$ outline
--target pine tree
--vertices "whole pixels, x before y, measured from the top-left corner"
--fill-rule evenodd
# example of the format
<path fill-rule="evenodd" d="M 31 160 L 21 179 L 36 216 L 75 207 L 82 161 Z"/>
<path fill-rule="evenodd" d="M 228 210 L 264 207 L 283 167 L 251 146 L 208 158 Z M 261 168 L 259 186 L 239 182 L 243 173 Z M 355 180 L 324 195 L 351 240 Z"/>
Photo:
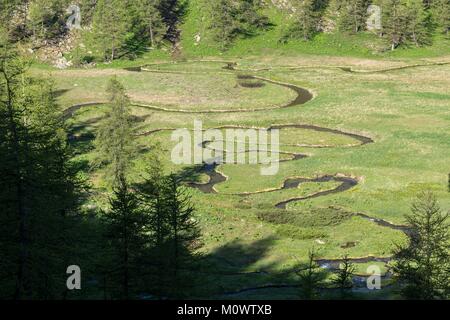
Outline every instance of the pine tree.
<path fill-rule="evenodd" d="M 167 209 L 167 213 L 169 232 L 169 241 L 170 267 L 171 271 L 170 280 L 171 296 L 181 297 L 192 284 L 194 280 L 192 276 L 192 267 L 195 257 L 193 250 L 197 249 L 200 232 L 194 217 L 195 209 L 191 202 L 191 196 L 187 191 L 185 187 L 181 186 L 178 178 L 173 174 L 166 177 L 165 182 Z"/>
<path fill-rule="evenodd" d="M 282 40 L 286 40 L 290 38 L 296 38 L 301 39 L 306 41 L 312 39 L 317 32 L 319 28 L 319 24 L 321 11 L 317 10 L 319 9 L 316 0 L 305 0 L 303 1 L 297 0 L 292 3 L 296 11 L 293 14 L 294 18 L 294 22 L 285 35 L 284 35 Z"/>
<path fill-rule="evenodd" d="M 142 206 L 149 216 L 149 222 L 146 228 L 150 238 L 149 246 L 142 264 L 144 269 L 142 273 L 146 290 L 152 292 L 157 298 L 182 298 L 187 296 L 187 292 L 194 286 L 195 279 L 194 274 L 197 257 L 194 253 L 199 245 L 200 232 L 194 217 L 195 210 L 191 203 L 191 196 L 180 182 L 178 177 L 172 174 L 165 176 L 159 155 L 156 150 L 148 159 L 147 175 L 143 184 L 137 186 L 140 196 Z"/>
<path fill-rule="evenodd" d="M 411 227 L 411 231 L 409 234 L 409 244 L 405 245 L 398 245 L 394 253 L 394 261 L 395 259 L 394 271 L 397 279 L 403 285 L 402 292 L 406 298 L 417 299 L 448 299 L 450 292 L 450 262 L 449 245 L 450 241 L 449 226 L 449 221 L 450 213 L 443 213 L 434 195 L 428 192 L 419 195 L 417 199 L 413 204 L 411 209 L 412 213 L 405 218 Z"/>
<path fill-rule="evenodd" d="M 323 271 L 317 263 L 316 261 L 317 255 L 315 250 L 311 249 L 308 253 L 308 259 L 307 263 L 299 265 L 295 269 L 296 274 L 299 276 L 299 282 L 301 291 L 300 295 L 302 299 L 310 300 L 314 299 L 318 297 L 318 290 L 323 282 L 325 275 Z"/>
<path fill-rule="evenodd" d="M 225 0 L 210 1 L 210 12 L 212 17 L 210 26 L 213 31 L 216 40 L 220 45 L 221 49 L 225 50 L 232 44 L 234 40 L 240 36 L 251 36 L 258 32 L 258 30 L 265 30 L 269 25 L 268 18 L 260 13 L 261 3 L 257 0 L 243 0 L 241 1 Z"/>
<path fill-rule="evenodd" d="M 413 42 L 417 46 L 425 45 L 426 44 L 430 44 L 432 35 L 432 20 L 430 10 L 426 10 L 422 0 L 409 0 L 407 5 L 408 35 L 409 40 Z"/>
<path fill-rule="evenodd" d="M 440 31 L 448 36 L 450 31 L 450 0 L 434 0 L 431 5 L 431 10 L 433 14 L 433 17 L 436 22 L 438 26 Z"/>
<path fill-rule="evenodd" d="M 347 296 L 346 290 L 350 289 L 353 285 L 353 281 L 352 277 L 353 277 L 355 271 L 355 267 L 351 262 L 347 255 L 343 257 L 343 259 L 342 264 L 341 264 L 339 269 L 336 274 L 336 276 L 333 280 L 333 282 L 336 286 L 336 287 L 340 289 L 341 297 L 344 298 Z"/>
<path fill-rule="evenodd" d="M 148 236 L 145 232 L 148 218 L 145 213 L 141 210 L 138 198 L 135 193 L 131 191 L 125 179 L 121 178 L 114 190 L 113 196 L 110 200 L 110 205 L 111 209 L 104 214 L 103 218 L 105 222 L 107 234 L 106 235 L 111 245 L 111 258 L 108 264 L 113 269 L 108 274 L 107 278 L 111 278 L 109 282 L 117 293 L 115 295 L 121 299 L 129 299 L 138 292 L 133 292 L 133 288 L 136 289 L 140 280 L 137 276 L 143 248 L 148 241 Z"/>
<path fill-rule="evenodd" d="M 130 101 L 122 84 L 114 77 L 109 82 L 107 91 L 109 95 L 109 109 L 106 118 L 99 128 L 94 143 L 96 150 L 97 156 L 93 166 L 107 165 L 107 177 L 113 184 L 125 178 L 129 169 L 132 159 L 136 152 L 136 146 L 133 139 L 130 106 Z"/>
<path fill-rule="evenodd" d="M 64 17 L 65 3 L 59 0 L 35 0 L 29 3 L 29 27 L 32 31 L 35 39 L 53 39 L 64 33 L 66 29 Z"/>
<path fill-rule="evenodd" d="M 366 0 L 343 0 L 345 1 L 340 1 L 338 25 L 340 30 L 345 31 L 349 31 L 355 33 L 365 30 L 368 14 L 367 12 L 370 1 Z"/>
<path fill-rule="evenodd" d="M 390 46 L 391 50 L 393 50 L 402 44 L 406 43 L 408 39 L 408 9 L 403 0 L 385 0 L 383 3 L 382 13 L 383 12 L 382 20 L 383 26 L 383 33 L 387 40 Z"/>
<path fill-rule="evenodd" d="M 179 24 L 182 22 L 187 10 L 188 4 L 188 0 L 161 0 L 158 6 L 163 22 L 167 26 L 167 30 L 165 34 L 165 39 L 173 43 L 177 42 L 179 38 Z"/>
<path fill-rule="evenodd" d="M 66 140 L 66 135 L 58 107 L 55 102 L 52 83 L 43 79 L 32 78 L 25 73 L 26 64 L 18 57 L 14 48 L 2 36 L 0 42 L 0 130 L 0 149 L 2 156 L 0 164 L 0 244 L 2 249 L 0 253 L 0 278 L 2 279 L 1 296 L 18 299 L 52 299 L 61 298 L 65 288 L 65 271 L 71 259 L 77 260 L 77 252 L 74 252 L 78 221 L 77 212 L 81 183 L 77 176 L 77 170 L 70 161 L 70 154 Z"/>
<path fill-rule="evenodd" d="M 137 5 L 139 11 L 141 15 L 140 17 L 142 25 L 144 26 L 145 33 L 149 38 L 151 47 L 153 48 L 162 40 L 165 35 L 167 31 L 167 27 L 163 21 L 159 8 L 161 0 L 140 0 Z"/>
<path fill-rule="evenodd" d="M 119 0 L 99 0 L 96 5 L 93 18 L 92 29 L 90 35 L 92 39 L 91 44 L 99 49 L 102 56 L 106 61 L 112 61 L 124 53 L 122 51 L 126 46 L 127 40 L 133 36 L 129 31 L 131 28 L 131 18 L 127 11 L 127 1 Z"/>

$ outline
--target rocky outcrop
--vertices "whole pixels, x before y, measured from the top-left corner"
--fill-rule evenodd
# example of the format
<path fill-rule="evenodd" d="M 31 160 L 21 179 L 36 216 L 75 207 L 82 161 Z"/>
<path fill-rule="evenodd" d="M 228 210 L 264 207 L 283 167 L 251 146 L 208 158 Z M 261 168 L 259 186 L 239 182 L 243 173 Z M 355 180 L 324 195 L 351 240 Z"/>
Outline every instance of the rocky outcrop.
<path fill-rule="evenodd" d="M 292 13 L 295 12 L 295 9 L 290 0 L 271 0 L 272 4 L 276 7 L 282 10 L 288 11 Z"/>
<path fill-rule="evenodd" d="M 79 37 L 77 31 L 68 31 L 65 35 L 55 40 L 51 41 L 42 41 L 39 46 L 35 51 L 36 56 L 41 60 L 50 63 L 59 68 L 64 68 L 72 66 L 72 62 L 67 60 L 64 55 L 72 51 L 78 44 Z"/>

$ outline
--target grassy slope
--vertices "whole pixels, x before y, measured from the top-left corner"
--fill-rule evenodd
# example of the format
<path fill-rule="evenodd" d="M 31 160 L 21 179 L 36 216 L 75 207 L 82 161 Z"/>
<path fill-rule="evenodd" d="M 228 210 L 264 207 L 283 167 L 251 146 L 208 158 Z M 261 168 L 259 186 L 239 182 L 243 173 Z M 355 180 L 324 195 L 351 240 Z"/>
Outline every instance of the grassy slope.
<path fill-rule="evenodd" d="M 191 0 L 188 13 L 182 26 L 182 49 L 187 58 L 212 56 L 241 57 L 274 55 L 279 56 L 302 55 L 311 55 L 350 56 L 372 58 L 427 58 L 449 54 L 450 40 L 436 35 L 432 46 L 424 48 L 414 48 L 400 49 L 393 52 L 388 51 L 381 54 L 375 52 L 384 46 L 382 38 L 370 33 L 364 33 L 356 35 L 328 34 L 319 34 L 311 42 L 297 41 L 291 41 L 287 43 L 280 43 L 280 39 L 289 27 L 291 19 L 288 14 L 270 5 L 264 11 L 274 26 L 268 31 L 262 32 L 252 37 L 238 39 L 228 51 L 221 53 L 209 29 L 210 19 L 208 0 Z M 200 43 L 196 46 L 194 38 L 198 33 L 201 37 Z"/>
<path fill-rule="evenodd" d="M 433 45 L 421 48 L 411 47 L 398 49 L 393 52 L 375 53 L 384 46 L 382 38 L 370 33 L 363 33 L 355 35 L 329 34 L 319 34 L 310 42 L 298 41 L 291 41 L 287 43 L 280 43 L 279 40 L 288 28 L 290 19 L 288 15 L 271 5 L 264 10 L 274 27 L 268 31 L 262 32 L 252 37 L 237 40 L 227 52 L 221 52 L 213 37 L 209 28 L 210 18 L 208 0 L 190 0 L 188 12 L 180 26 L 181 36 L 182 58 L 193 59 L 198 59 L 210 57 L 239 59 L 245 57 L 246 61 L 252 58 L 258 60 L 270 58 L 286 60 L 292 57 L 307 56 L 317 56 L 320 60 L 320 56 L 353 57 L 395 61 L 416 61 L 421 58 L 427 60 L 450 55 L 450 40 L 438 35 L 434 37 Z M 103 69 L 128 67 L 170 60 L 170 54 L 167 48 L 152 50 L 133 60 L 119 60 L 106 64 L 98 63 L 97 68 Z M 49 70 L 48 66 L 36 62 L 34 66 L 44 70 Z M 199 33 L 201 37 L 200 45 L 195 45 L 194 37 Z"/>

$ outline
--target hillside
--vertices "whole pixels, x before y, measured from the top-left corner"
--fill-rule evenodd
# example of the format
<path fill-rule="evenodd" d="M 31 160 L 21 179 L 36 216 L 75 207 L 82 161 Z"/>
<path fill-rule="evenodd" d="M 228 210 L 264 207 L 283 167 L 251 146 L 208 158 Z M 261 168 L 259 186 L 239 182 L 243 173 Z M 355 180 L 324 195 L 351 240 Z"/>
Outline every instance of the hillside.
<path fill-rule="evenodd" d="M 450 40 L 441 35 L 435 35 L 433 45 L 420 48 L 409 46 L 393 52 L 386 50 L 386 45 L 376 33 L 367 31 L 359 34 L 342 34 L 334 30 L 328 30 L 319 34 L 311 41 L 292 40 L 287 43 L 279 41 L 293 20 L 288 0 L 279 1 L 275 0 L 265 2 L 263 11 L 273 25 L 268 31 L 262 31 L 253 36 L 238 38 L 228 51 L 221 52 L 220 47 L 214 40 L 212 32 L 209 27 L 211 23 L 210 19 L 211 15 L 209 9 L 208 0 L 190 0 L 188 13 L 181 27 L 181 48 L 187 57 L 217 56 L 218 55 L 240 57 L 238 56 L 288 55 L 305 54 L 365 57 L 378 59 L 383 57 L 404 58 L 412 57 L 416 58 L 448 55 L 450 51 Z"/>
<path fill-rule="evenodd" d="M 380 30 L 364 31 L 367 15 L 362 18 L 364 28 L 357 33 L 339 30 L 339 17 L 342 13 L 342 8 L 336 7 L 333 1 L 327 1 L 320 13 L 320 18 L 315 22 L 317 31 L 307 40 L 290 37 L 294 32 L 292 28 L 300 18 L 295 15 L 303 8 L 296 8 L 293 1 L 281 0 L 262 1 L 252 12 L 256 12 L 267 20 L 267 26 L 260 28 L 252 28 L 235 32 L 233 39 L 225 49 L 217 37 L 217 31 L 214 27 L 217 16 L 213 14 L 212 1 L 202 0 L 191 0 L 187 1 L 173 1 L 169 3 L 181 3 L 178 9 L 161 9 L 156 16 L 163 25 L 155 25 L 155 46 L 149 46 L 150 39 L 141 39 L 144 25 L 137 27 L 136 34 L 124 33 L 125 38 L 135 37 L 131 40 L 117 41 L 117 49 L 122 51 L 120 60 L 136 59 L 155 60 L 173 55 L 174 58 L 199 58 L 211 56 L 236 57 L 262 56 L 324 55 L 362 57 L 375 59 L 386 58 L 427 58 L 449 55 L 450 39 L 440 32 L 434 21 L 433 28 L 426 43 L 418 45 L 408 41 L 391 51 L 387 36 Z M 21 40 L 25 53 L 38 59 L 62 67 L 77 65 L 81 63 L 102 62 L 101 50 L 99 42 L 105 35 L 95 35 L 95 14 L 99 9 L 92 3 L 86 0 L 80 3 L 81 30 L 68 31 L 61 27 L 69 17 L 62 13 L 66 5 L 62 2 L 58 10 L 49 15 L 53 21 L 58 21 L 58 28 L 52 26 L 45 27 L 46 33 L 50 30 L 60 30 L 40 39 L 33 36 L 33 21 L 26 20 L 21 12 L 31 11 L 33 2 L 19 11 L 13 11 L 16 31 L 30 29 L 27 36 Z M 374 1 L 384 10 L 388 11 L 390 7 L 382 1 Z M 173 30 L 174 35 L 164 35 L 165 30 Z M 123 28 L 130 28 L 130 22 L 124 21 Z M 56 0 L 38 0 L 47 1 L 60 2 Z M 164 10 L 168 11 L 166 20 Z M 108 46 L 108 41 L 101 45 Z"/>

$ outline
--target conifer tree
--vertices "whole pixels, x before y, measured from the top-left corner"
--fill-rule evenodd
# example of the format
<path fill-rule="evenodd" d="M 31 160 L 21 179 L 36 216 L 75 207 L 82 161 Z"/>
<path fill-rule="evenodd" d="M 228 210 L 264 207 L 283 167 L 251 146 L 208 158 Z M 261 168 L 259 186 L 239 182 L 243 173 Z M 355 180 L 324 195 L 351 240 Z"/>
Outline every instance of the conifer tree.
<path fill-rule="evenodd" d="M 238 8 L 238 19 L 242 26 L 241 25 L 242 32 L 248 35 L 251 35 L 255 33 L 260 29 L 264 30 L 268 27 L 269 23 L 268 17 L 262 14 L 261 15 L 262 3 L 260 0 L 240 0 Z"/>
<path fill-rule="evenodd" d="M 411 207 L 411 214 L 406 217 L 407 222 L 411 227 L 411 231 L 409 234 L 409 243 L 405 245 L 398 245 L 394 253 L 394 270 L 397 280 L 403 285 L 402 292 L 406 298 L 417 299 L 448 299 L 450 292 L 450 265 L 449 242 L 450 244 L 449 222 L 450 212 L 443 213 L 434 195 L 430 191 L 419 195 Z"/>
<path fill-rule="evenodd" d="M 222 50 L 225 50 L 232 42 L 236 37 L 239 32 L 240 27 L 238 22 L 236 19 L 237 11 L 235 7 L 231 4 L 230 0 L 219 0 L 211 2 L 211 14 L 212 18 L 211 27 L 213 31 L 215 39 L 220 45 Z"/>
<path fill-rule="evenodd" d="M 238 36 L 251 36 L 260 30 L 266 29 L 269 25 L 268 18 L 260 13 L 261 5 L 260 0 L 243 0 L 239 1 L 227 0 L 219 0 L 210 2 L 210 12 L 212 17 L 210 26 L 213 31 L 216 40 L 220 45 L 222 50 L 227 49 Z"/>
<path fill-rule="evenodd" d="M 146 288 L 159 298 L 182 298 L 187 296 L 187 292 L 194 286 L 195 278 L 195 271 L 194 267 L 197 261 L 195 251 L 199 245 L 200 232 L 194 217 L 195 210 L 191 203 L 191 197 L 177 176 L 164 174 L 159 156 L 156 152 L 149 157 L 146 179 L 144 183 L 138 186 L 142 206 L 149 217 L 148 224 L 146 228 L 150 238 L 149 246 L 142 264 L 146 268 L 142 272 Z"/>
<path fill-rule="evenodd" d="M 408 39 L 408 9 L 403 0 L 386 0 L 383 2 L 382 19 L 383 29 L 383 33 L 387 40 L 392 51 L 400 45 L 406 43 Z"/>
<path fill-rule="evenodd" d="M 121 299 L 131 299 L 138 293 L 134 291 L 139 287 L 140 280 L 138 277 L 139 264 L 146 244 L 148 241 L 148 235 L 146 234 L 147 216 L 141 209 L 138 198 L 134 192 L 130 190 L 125 178 L 121 178 L 114 189 L 113 196 L 110 200 L 110 205 L 111 209 L 105 213 L 103 218 L 106 226 L 107 238 L 110 244 L 110 259 L 107 263 L 111 270 L 107 273 L 109 279 L 108 283 L 112 284 L 114 290 L 113 295 Z"/>
<path fill-rule="evenodd" d="M 182 22 L 187 10 L 188 4 L 188 0 L 161 0 L 158 6 L 160 14 L 161 14 L 162 20 L 167 27 L 167 30 L 165 34 L 165 39 L 173 43 L 179 40 L 179 24 Z"/>
<path fill-rule="evenodd" d="M 336 277 L 333 279 L 333 283 L 340 289 L 341 297 L 343 298 L 347 297 L 347 293 L 346 290 L 350 289 L 353 285 L 353 281 L 352 277 L 353 277 L 355 271 L 355 267 L 351 262 L 347 255 L 343 257 L 343 260 L 338 270 L 337 269 Z"/>
<path fill-rule="evenodd" d="M 413 42 L 415 46 L 422 46 L 420 45 L 430 44 L 431 40 L 432 32 L 432 21 L 431 14 L 430 10 L 426 9 L 422 0 L 410 0 L 407 4 L 407 11 L 408 28 L 407 30 L 409 41 Z"/>
<path fill-rule="evenodd" d="M 349 31 L 355 33 L 365 30 L 368 14 L 367 12 L 370 1 L 366 0 L 346 0 L 340 1 L 339 14 L 339 18 L 338 25 L 340 30 L 345 31 Z"/>
<path fill-rule="evenodd" d="M 103 58 L 107 61 L 112 61 L 121 55 L 128 39 L 132 37 L 129 30 L 131 29 L 131 21 L 130 16 L 127 11 L 128 8 L 127 1 L 119 0 L 99 0 L 96 5 L 93 17 L 92 30 L 90 34 L 92 38 L 91 42 L 93 46 L 98 48 Z"/>
<path fill-rule="evenodd" d="M 318 290 L 322 283 L 325 277 L 325 274 L 316 261 L 317 255 L 315 250 L 311 249 L 308 253 L 308 259 L 307 263 L 301 264 L 295 268 L 295 273 L 299 276 L 300 292 L 300 297 L 303 299 L 310 300 L 318 298 Z"/>
<path fill-rule="evenodd" d="M 433 16 L 434 21 L 437 23 L 438 29 L 441 32 L 447 35 L 448 37 L 450 30 L 450 0 L 434 0 L 430 6 Z"/>
<path fill-rule="evenodd" d="M 195 209 L 191 202 L 191 196 L 187 191 L 185 187 L 181 186 L 180 181 L 175 175 L 172 174 L 166 177 L 165 182 L 167 208 L 169 233 L 169 256 L 171 273 L 169 286 L 172 290 L 171 296 L 181 297 L 186 290 L 191 286 L 194 280 L 192 267 L 195 261 L 195 254 L 192 253 L 197 248 L 200 235 L 199 229 L 194 217 Z"/>
<path fill-rule="evenodd" d="M 0 0 L 0 21 L 10 21 L 10 20 L 13 16 L 14 11 L 16 10 L 20 2 L 19 0 Z M 3 28 L 7 28 L 9 26 L 5 25 L 1 27 Z"/>
<path fill-rule="evenodd" d="M 26 66 L 3 34 L 0 40 L 0 124 L 0 150 L 2 157 L 0 164 L 0 257 L 1 296 L 18 299 L 58 299 L 65 291 L 65 271 L 71 259 L 77 260 L 77 252 L 73 252 L 78 218 L 77 212 L 81 183 L 77 175 L 77 170 L 71 162 L 63 123 L 54 97 L 52 83 L 43 79 L 32 78 L 24 72 Z"/>
<path fill-rule="evenodd" d="M 148 249 L 145 254 L 144 261 L 145 268 L 142 272 L 146 287 L 151 289 L 154 295 L 160 299 L 167 296 L 169 289 L 167 286 L 168 280 L 169 257 L 167 253 L 169 232 L 167 204 L 165 200 L 166 195 L 164 192 L 165 181 L 164 170 L 160 157 L 156 148 L 155 152 L 150 155 L 147 160 L 148 166 L 144 183 L 137 186 L 140 198 L 140 202 L 147 213 L 149 217 L 148 224 L 145 228 L 150 236 L 150 243 Z"/>
<path fill-rule="evenodd" d="M 125 178 L 130 166 L 132 159 L 136 152 L 136 147 L 132 133 L 132 126 L 130 108 L 130 101 L 122 84 L 114 77 L 109 82 L 107 90 L 109 97 L 109 110 L 104 121 L 99 127 L 94 144 L 96 148 L 97 156 L 93 166 L 107 165 L 107 169 L 106 173 L 108 178 L 113 184 Z"/>
<path fill-rule="evenodd" d="M 303 1 L 297 0 L 293 2 L 294 9 L 295 7 L 295 12 L 293 13 L 294 21 L 292 25 L 284 36 L 282 40 L 287 40 L 290 38 L 294 38 L 301 39 L 306 41 L 312 39 L 314 35 L 318 32 L 321 12 L 316 0 L 307 0 Z"/>
<path fill-rule="evenodd" d="M 137 4 L 140 15 L 141 22 L 144 27 L 145 33 L 149 38 L 151 47 L 154 48 L 162 39 L 165 35 L 167 31 L 167 25 L 163 21 L 159 8 L 161 4 L 161 0 L 140 0 Z"/>
<path fill-rule="evenodd" d="M 65 27 L 64 12 L 66 3 L 64 1 L 56 0 L 34 0 L 29 3 L 29 27 L 32 31 L 33 35 L 35 39 L 53 39 L 59 36 L 65 32 L 66 26 Z"/>

